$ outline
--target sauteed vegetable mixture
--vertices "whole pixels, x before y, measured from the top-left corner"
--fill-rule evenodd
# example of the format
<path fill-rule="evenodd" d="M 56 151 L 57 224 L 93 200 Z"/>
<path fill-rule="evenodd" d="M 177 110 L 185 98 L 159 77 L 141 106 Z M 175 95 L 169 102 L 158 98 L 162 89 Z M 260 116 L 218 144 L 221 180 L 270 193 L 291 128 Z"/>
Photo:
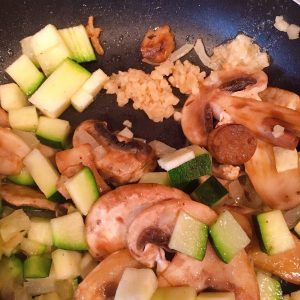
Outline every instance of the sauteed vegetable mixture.
<path fill-rule="evenodd" d="M 91 74 L 82 64 L 96 59 L 95 50 L 100 56 L 105 52 L 99 39 L 102 29 L 94 26 L 94 17 L 89 17 L 87 27 L 82 25 L 61 29 L 49 24 L 33 35 L 20 40 L 23 54 L 5 69 L 13 81 L 0 86 L 0 215 L 0 299 L 76 300 L 101 299 L 132 300 L 193 300 L 216 299 L 257 300 L 300 299 L 296 286 L 300 284 L 300 177 L 298 145 L 300 134 L 300 97 L 293 92 L 268 86 L 268 77 L 264 70 L 269 64 L 269 57 L 251 38 L 243 34 L 215 48 L 211 57 L 207 55 L 201 39 L 194 43 L 176 47 L 176 37 L 168 25 L 149 29 L 141 39 L 140 54 L 144 62 L 154 66 L 151 74 L 134 68 L 108 75 L 100 68 Z M 131 102 L 134 109 L 142 109 L 153 122 L 160 122 L 171 117 L 180 123 L 187 141 L 186 148 L 175 149 L 158 140 L 147 141 L 133 135 L 135 123 L 124 119 L 124 130 L 112 132 L 106 120 L 85 120 L 76 128 L 71 128 L 70 122 L 59 117 L 71 104 L 80 114 L 94 101 L 101 101 L 101 95 L 97 96 L 102 89 L 109 94 L 115 94 L 119 107 Z M 190 51 L 195 51 L 199 58 L 211 71 L 207 73 L 184 58 Z M 295 291 L 283 297 L 284 287 L 289 282 Z M 182 109 L 178 108 L 178 92 L 186 98 Z"/>

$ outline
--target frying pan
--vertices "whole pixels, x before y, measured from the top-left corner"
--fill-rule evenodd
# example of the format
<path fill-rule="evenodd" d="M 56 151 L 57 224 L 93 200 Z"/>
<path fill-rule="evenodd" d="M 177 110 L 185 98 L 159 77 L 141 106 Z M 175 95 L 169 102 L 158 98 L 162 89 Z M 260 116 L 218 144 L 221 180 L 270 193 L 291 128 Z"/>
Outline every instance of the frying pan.
<path fill-rule="evenodd" d="M 148 27 L 154 27 L 165 24 L 169 24 L 175 34 L 177 47 L 187 42 L 194 42 L 197 38 L 202 37 L 209 54 L 213 47 L 228 39 L 234 38 L 240 31 L 252 37 L 270 54 L 272 65 L 265 70 L 269 76 L 269 84 L 290 90 L 300 94 L 300 39 L 291 41 L 287 37 L 286 33 L 279 32 L 273 26 L 275 16 L 282 15 L 290 23 L 300 24 L 300 6 L 290 0 L 199 0 L 145 1 L 139 0 L 125 1 L 115 0 L 111 1 L 89 0 L 84 1 L 76 0 L 0 0 L 0 85 L 11 80 L 4 74 L 4 69 L 21 54 L 19 40 L 36 32 L 48 23 L 52 23 L 59 28 L 85 23 L 89 14 L 95 16 L 95 24 L 100 26 L 104 29 L 101 40 L 105 50 L 105 56 L 98 57 L 97 61 L 86 65 L 88 69 L 92 71 L 100 67 L 108 74 L 133 67 L 150 71 L 152 66 L 142 64 L 139 52 L 140 41 Z M 112 130 L 118 130 L 122 128 L 123 121 L 127 119 L 133 123 L 133 131 L 135 136 L 144 138 L 148 140 L 158 139 L 178 148 L 186 143 L 179 124 L 171 118 L 161 123 L 155 123 L 149 120 L 143 112 L 133 110 L 130 104 L 122 108 L 117 107 L 114 95 L 106 95 L 103 90 L 98 96 L 96 101 L 81 114 L 70 108 L 61 117 L 69 120 L 74 127 L 87 118 L 94 118 L 107 121 Z M 186 58 L 205 69 L 194 54 L 189 54 Z M 179 105 L 183 105 L 184 97 Z"/>

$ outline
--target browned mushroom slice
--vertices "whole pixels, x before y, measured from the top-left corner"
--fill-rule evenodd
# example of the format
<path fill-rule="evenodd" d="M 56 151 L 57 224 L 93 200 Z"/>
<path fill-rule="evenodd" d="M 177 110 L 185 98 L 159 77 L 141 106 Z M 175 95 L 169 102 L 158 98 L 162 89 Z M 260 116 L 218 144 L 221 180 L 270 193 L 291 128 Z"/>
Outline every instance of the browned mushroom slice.
<path fill-rule="evenodd" d="M 255 273 L 252 264 L 251 264 L 245 251 L 241 250 L 228 264 L 222 262 L 215 252 L 212 246 L 208 243 L 205 257 L 202 262 L 180 253 L 176 254 L 169 266 L 158 278 L 158 286 L 190 286 L 196 288 L 197 291 L 201 291 L 208 288 L 224 291 L 231 291 L 235 293 L 235 300 L 259 300 L 259 291 Z"/>
<path fill-rule="evenodd" d="M 197 202 L 190 200 L 173 199 L 160 202 L 142 211 L 133 221 L 128 229 L 127 238 L 127 244 L 132 256 L 146 266 L 153 268 L 157 264 L 159 270 L 164 270 L 167 266 L 167 262 L 162 248 L 168 247 L 168 242 L 174 228 L 179 211 L 183 210 L 195 218 L 207 224 L 211 224 L 216 219 L 217 215 L 212 209 L 207 206 Z"/>
<path fill-rule="evenodd" d="M 132 139 L 126 139 L 126 141 L 119 141 L 116 136 L 109 131 L 105 122 L 103 122 L 92 120 L 87 120 L 82 123 L 75 131 L 73 138 L 73 143 L 74 147 L 88 143 L 93 147 L 93 152 L 95 159 L 96 166 L 102 176 L 110 182 L 116 185 L 119 185 L 138 181 L 144 173 L 154 170 L 156 166 L 156 157 L 151 147 L 145 143 Z M 103 150 L 103 154 L 99 157 L 97 154 L 97 149 L 101 146 Z"/>
<path fill-rule="evenodd" d="M 84 144 L 67 150 L 61 151 L 56 154 L 56 164 L 59 170 L 62 175 L 58 183 L 58 187 L 62 194 L 70 198 L 64 186 L 64 182 L 70 177 L 74 176 L 83 166 L 90 168 L 95 178 L 98 187 L 102 194 L 110 190 L 110 188 L 107 184 L 99 174 L 96 168 L 93 155 L 92 154 L 92 148 L 89 144 Z"/>
<path fill-rule="evenodd" d="M 0 107 L 0 126 L 3 127 L 9 127 L 8 115 L 7 112 Z"/>
<path fill-rule="evenodd" d="M 165 61 L 170 55 L 175 48 L 175 41 L 174 36 L 169 26 L 165 24 L 165 26 L 158 27 L 154 29 L 150 29 L 147 31 L 141 44 L 141 51 L 143 58 L 144 58 L 153 63 L 160 63 Z"/>
<path fill-rule="evenodd" d="M 157 184 L 132 184 L 130 185 L 122 186 L 101 196 L 97 202 L 92 207 L 87 217 L 86 222 L 87 241 L 88 243 L 90 252 L 96 257 L 101 257 L 108 253 L 111 253 L 126 247 L 126 235 L 129 225 L 140 212 L 154 204 L 167 199 L 185 199 L 190 200 L 189 196 L 177 189 Z"/>
<path fill-rule="evenodd" d="M 45 198 L 43 194 L 28 187 L 12 184 L 2 184 L 0 190 L 0 196 L 8 203 L 14 206 L 20 207 L 21 206 L 28 206 L 36 208 L 45 209 L 53 211 L 57 211 L 57 203 L 50 201 Z"/>
<path fill-rule="evenodd" d="M 122 250 L 112 254 L 107 257 L 95 268 L 90 272 L 87 276 L 79 285 L 75 293 L 74 300 L 98 300 L 113 299 L 119 282 L 123 273 L 126 268 L 140 268 L 143 266 L 131 257 L 128 250 Z"/>

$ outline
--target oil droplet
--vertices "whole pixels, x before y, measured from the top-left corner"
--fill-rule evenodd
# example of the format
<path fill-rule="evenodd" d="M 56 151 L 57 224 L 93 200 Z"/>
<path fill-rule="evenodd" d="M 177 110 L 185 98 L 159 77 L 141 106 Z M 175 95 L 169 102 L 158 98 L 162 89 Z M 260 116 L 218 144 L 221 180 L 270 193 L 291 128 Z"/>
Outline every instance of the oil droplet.
<path fill-rule="evenodd" d="M 9 48 L 7 52 L 8 56 L 10 56 L 10 57 L 14 55 L 12 54 L 14 54 L 12 49 Z"/>

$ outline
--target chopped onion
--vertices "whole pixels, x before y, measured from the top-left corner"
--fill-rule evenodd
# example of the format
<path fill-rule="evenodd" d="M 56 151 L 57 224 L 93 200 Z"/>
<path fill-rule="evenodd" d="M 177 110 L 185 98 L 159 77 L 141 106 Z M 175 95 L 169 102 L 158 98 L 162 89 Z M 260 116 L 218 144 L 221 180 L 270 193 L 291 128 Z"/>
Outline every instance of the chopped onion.
<path fill-rule="evenodd" d="M 98 146 L 97 147 L 93 149 L 93 153 L 95 158 L 97 161 L 102 159 L 107 153 L 107 152 L 103 146 L 100 145 Z"/>
<path fill-rule="evenodd" d="M 173 52 L 168 59 L 169 60 L 167 61 L 174 62 L 187 54 L 194 48 L 194 45 L 192 44 L 186 44 L 181 47 Z"/>
<path fill-rule="evenodd" d="M 275 137 L 273 138 L 278 138 L 282 136 L 284 133 L 284 127 L 283 127 L 279 125 L 275 125 L 273 128 L 272 135 Z"/>
<path fill-rule="evenodd" d="M 119 135 L 126 138 L 131 139 L 133 138 L 133 134 L 131 130 L 126 127 L 117 134 Z"/>
<path fill-rule="evenodd" d="M 80 130 L 82 131 L 79 131 L 77 137 L 78 135 L 79 142 L 82 144 L 89 144 L 94 148 L 98 147 L 99 145 L 95 138 L 89 134 L 89 133 L 84 130 Z"/>
<path fill-rule="evenodd" d="M 294 227 L 295 227 L 300 219 L 300 205 L 283 213 L 285 220 L 287 224 L 290 229 Z"/>
<path fill-rule="evenodd" d="M 300 27 L 294 24 L 290 24 L 288 28 L 287 29 L 288 38 L 291 40 L 297 39 L 299 38 L 300 28 Z"/>
<path fill-rule="evenodd" d="M 160 158 L 165 155 L 174 152 L 176 150 L 175 148 L 171 147 L 164 143 L 157 140 L 154 140 L 149 143 L 149 144 L 154 151 L 156 156 Z"/>
<path fill-rule="evenodd" d="M 283 16 L 276 16 L 274 26 L 276 29 L 280 31 L 287 32 L 287 30 L 289 26 L 289 24 L 284 20 Z"/>
<path fill-rule="evenodd" d="M 123 125 L 129 128 L 132 128 L 132 122 L 128 120 L 125 120 L 123 123 Z"/>
<path fill-rule="evenodd" d="M 18 136 L 32 149 L 36 148 L 40 143 L 40 142 L 37 138 L 34 133 L 30 132 L 28 132 L 16 129 L 11 130 Z"/>
<path fill-rule="evenodd" d="M 217 68 L 216 64 L 214 64 L 211 60 L 211 59 L 207 54 L 205 50 L 204 45 L 202 39 L 197 39 L 196 43 L 194 47 L 194 49 L 199 58 L 204 65 L 213 70 L 216 70 Z"/>
<path fill-rule="evenodd" d="M 24 286 L 28 293 L 33 296 L 54 292 L 56 289 L 55 280 L 56 279 L 47 277 L 48 278 L 31 279 L 27 279 L 27 282 L 24 282 Z"/>

